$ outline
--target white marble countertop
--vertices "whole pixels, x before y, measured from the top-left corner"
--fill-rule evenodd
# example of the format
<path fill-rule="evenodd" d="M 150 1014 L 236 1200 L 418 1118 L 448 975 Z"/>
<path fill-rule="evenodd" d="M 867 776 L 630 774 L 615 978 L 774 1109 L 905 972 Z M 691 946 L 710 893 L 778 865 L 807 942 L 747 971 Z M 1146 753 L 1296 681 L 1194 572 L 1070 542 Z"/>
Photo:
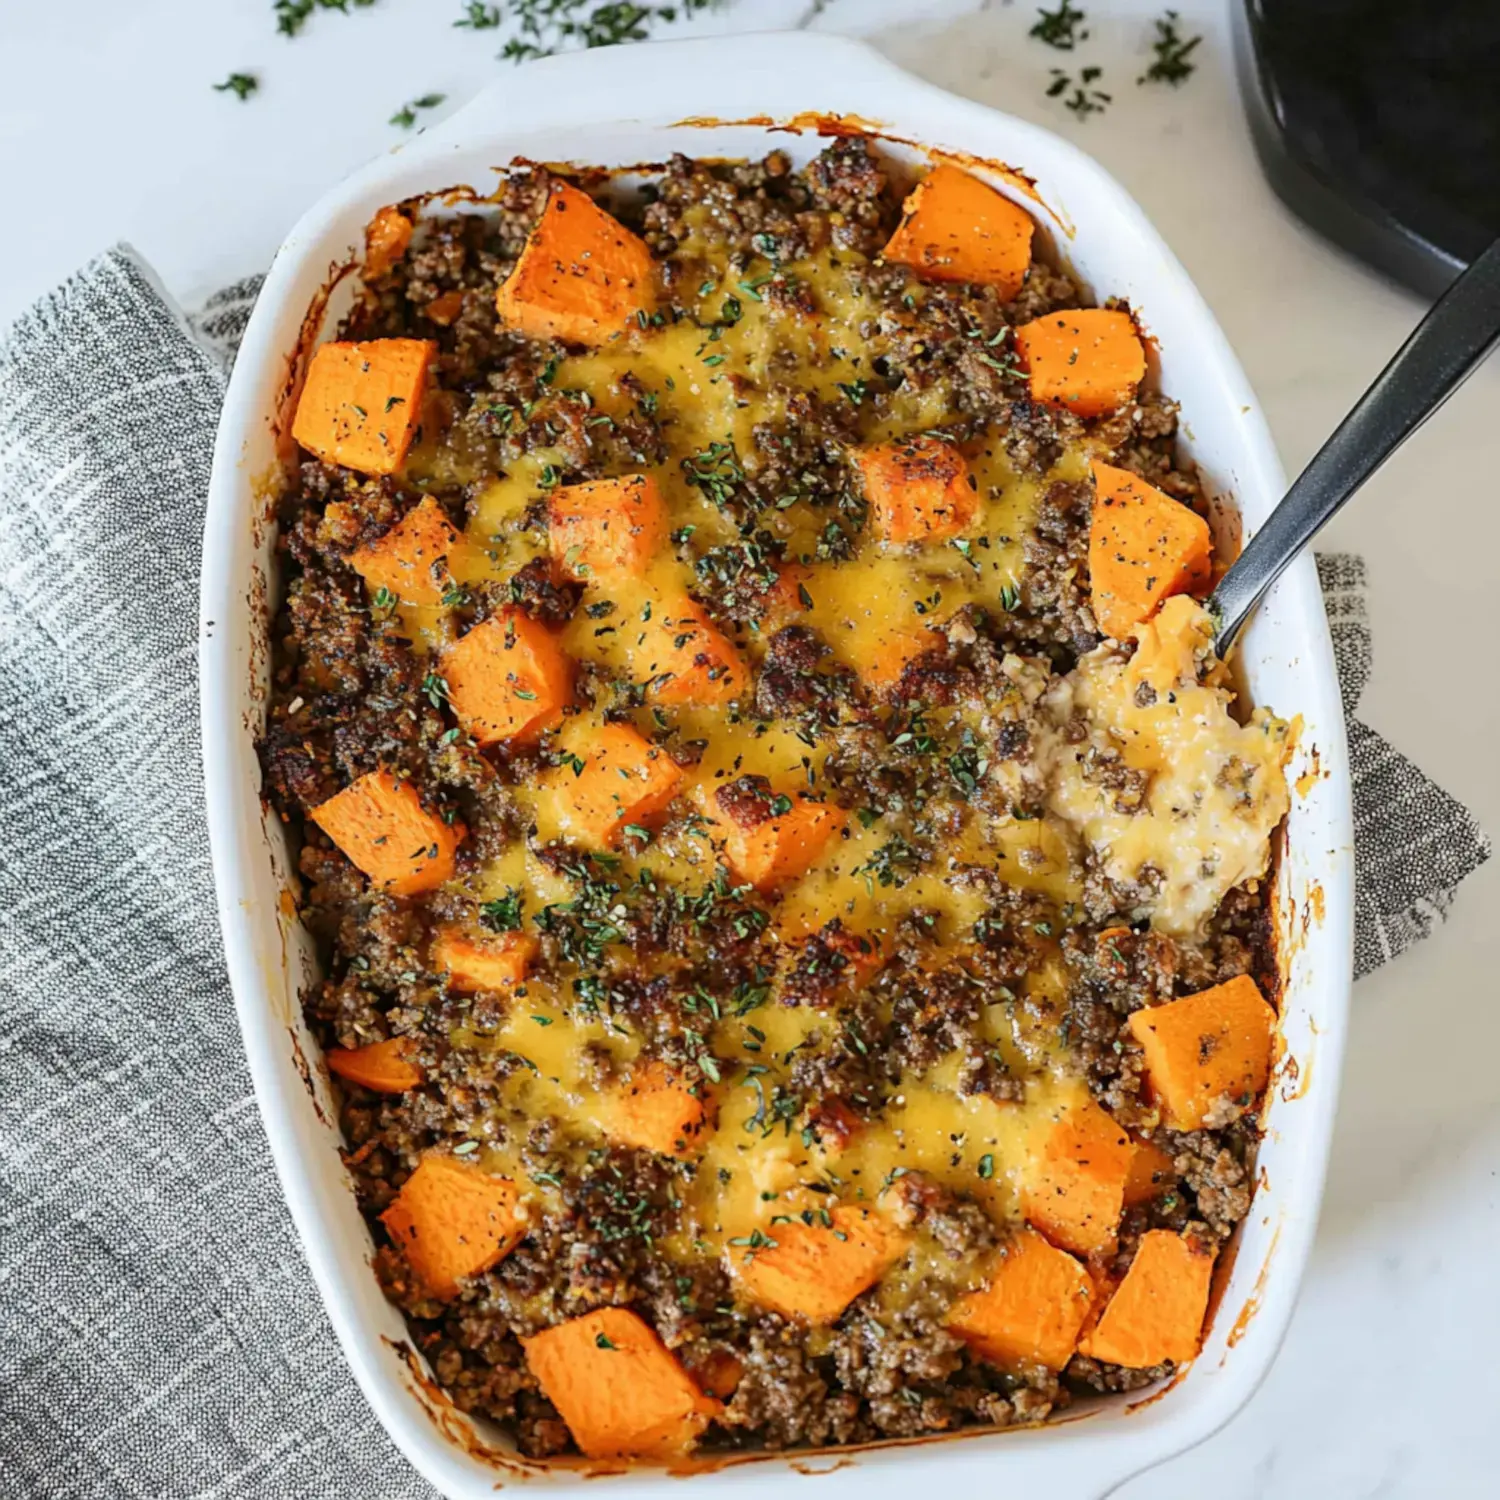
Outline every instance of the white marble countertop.
<path fill-rule="evenodd" d="M 1438 935 L 1357 987 L 1343 1097 L 1319 1239 L 1289 1340 L 1263 1389 L 1228 1428 L 1197 1450 L 1123 1487 L 1126 1500 L 1194 1500 L 1210 1483 L 1221 1500 L 1495 1496 L 1492 1455 L 1500 1301 L 1490 1295 L 1500 1234 L 1500 1072 L 1489 1052 L 1500 1049 L 1500 860 L 1469 880 Z M 273 34 L 269 0 L 73 0 L 69 5 L 0 6 L 0 182 L 20 218 L 0 238 L 0 323 L 105 244 L 131 240 L 189 306 L 223 283 L 262 267 L 300 210 L 351 168 L 401 138 L 385 121 L 406 98 L 441 90 L 454 105 L 502 70 L 495 33 L 451 29 L 461 0 L 386 0 L 346 16 L 319 11 L 294 43 Z M 1303 462 L 1417 320 L 1421 306 L 1313 237 L 1280 207 L 1257 172 L 1236 98 L 1223 6 L 1175 0 L 1186 30 L 1205 32 L 1197 72 L 1181 90 L 1135 88 L 1150 21 L 1162 5 L 1082 0 L 1095 30 L 1090 56 L 1111 70 L 1116 102 L 1105 116 L 1079 122 L 1042 93 L 1057 56 L 1025 38 L 1035 0 L 831 0 L 810 24 L 864 35 L 901 64 L 951 90 L 1045 124 L 1083 144 L 1137 197 L 1188 267 L 1244 361 L 1290 469 Z M 1491 471 L 1500 431 L 1500 362 L 1491 361 L 1334 525 L 1327 544 L 1367 556 L 1377 663 L 1361 715 L 1500 831 L 1500 784 L 1493 773 L 1500 718 L 1493 666 L 1466 667 L 1445 642 L 1487 639 L 1500 595 L 1500 487 Z M 693 29 L 763 29 L 794 24 L 816 7 L 807 0 L 736 0 Z M 235 69 L 262 74 L 261 92 L 245 105 L 209 87 Z M 1443 603 L 1441 645 L 1425 609 Z"/>

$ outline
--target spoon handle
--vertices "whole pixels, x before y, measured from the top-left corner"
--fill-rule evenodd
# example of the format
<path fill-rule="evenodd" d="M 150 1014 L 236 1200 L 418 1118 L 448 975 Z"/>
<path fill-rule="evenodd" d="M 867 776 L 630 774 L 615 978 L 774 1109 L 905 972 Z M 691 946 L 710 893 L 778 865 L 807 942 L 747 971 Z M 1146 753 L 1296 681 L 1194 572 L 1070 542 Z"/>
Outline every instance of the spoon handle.
<path fill-rule="evenodd" d="M 1216 621 L 1215 648 L 1221 657 L 1229 650 L 1249 615 L 1284 569 L 1406 438 L 1449 397 L 1500 338 L 1500 244 L 1498 240 L 1458 276 L 1294 483 L 1214 591 L 1208 606 Z"/>

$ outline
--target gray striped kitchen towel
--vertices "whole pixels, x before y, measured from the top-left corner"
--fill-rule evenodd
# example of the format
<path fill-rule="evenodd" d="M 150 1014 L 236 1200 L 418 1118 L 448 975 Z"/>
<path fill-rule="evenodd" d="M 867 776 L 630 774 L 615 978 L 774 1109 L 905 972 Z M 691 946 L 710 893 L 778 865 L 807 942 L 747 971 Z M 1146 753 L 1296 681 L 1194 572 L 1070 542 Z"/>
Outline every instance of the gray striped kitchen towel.
<path fill-rule="evenodd" d="M 280 1500 L 307 1496 L 395 1500 L 434 1494 L 398 1456 L 352 1383 L 314 1290 L 281 1199 L 242 1054 L 220 949 L 203 817 L 196 686 L 197 573 L 212 441 L 227 370 L 212 341 L 237 338 L 250 296 L 217 298 L 194 334 L 130 253 L 107 253 L 31 310 L 0 343 L 0 1116 L 0 1493 L 5 1499 Z"/>
<path fill-rule="evenodd" d="M 0 1495 L 30 1499 L 399 1500 L 433 1493 L 405 1467 L 368 1412 L 342 1363 L 281 1203 L 241 1052 L 219 945 L 201 803 L 196 691 L 196 597 L 203 501 L 226 368 L 257 289 L 254 280 L 227 290 L 190 324 L 126 249 L 104 255 L 29 312 L 0 343 Z M 1359 559 L 1320 558 L 1350 718 L 1356 797 L 1360 973 L 1376 967 L 1431 931 L 1460 880 L 1488 856 L 1488 844 L 1468 813 L 1352 715 L 1371 662 Z"/>

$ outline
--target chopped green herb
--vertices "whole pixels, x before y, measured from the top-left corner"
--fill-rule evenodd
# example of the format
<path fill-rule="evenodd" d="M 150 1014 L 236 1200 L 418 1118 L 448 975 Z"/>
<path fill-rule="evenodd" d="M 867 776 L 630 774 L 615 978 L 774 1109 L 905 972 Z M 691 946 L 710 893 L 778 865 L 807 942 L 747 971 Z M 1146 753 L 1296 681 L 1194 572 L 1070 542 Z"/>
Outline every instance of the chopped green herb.
<path fill-rule="evenodd" d="M 520 890 L 513 887 L 508 889 L 504 896 L 482 903 L 480 907 L 481 922 L 488 929 L 495 932 L 519 931 L 523 924 L 524 897 Z"/>
<path fill-rule="evenodd" d="M 1137 82 L 1141 85 L 1154 82 L 1163 82 L 1177 86 L 1192 74 L 1197 65 L 1189 60 L 1190 55 L 1203 39 L 1200 34 L 1184 40 L 1178 30 L 1179 16 L 1175 10 L 1166 10 L 1164 17 L 1155 21 L 1154 60 Z"/>
<path fill-rule="evenodd" d="M 899 834 L 875 850 L 868 860 L 850 872 L 864 875 L 868 892 L 873 895 L 874 886 L 902 888 L 917 872 L 921 862 L 919 853 Z"/>
<path fill-rule="evenodd" d="M 221 83 L 212 86 L 216 92 L 232 92 L 242 103 L 259 88 L 257 76 L 243 73 L 232 73 Z"/>
<path fill-rule="evenodd" d="M 392 116 L 388 123 L 404 129 L 410 129 L 416 124 L 418 111 L 432 109 L 443 103 L 447 95 L 440 93 L 429 93 L 407 103 Z"/>
<path fill-rule="evenodd" d="M 1070 0 L 1063 0 L 1057 10 L 1052 12 L 1042 9 L 1038 11 L 1039 18 L 1029 30 L 1030 36 L 1057 50 L 1071 51 L 1090 35 L 1089 31 L 1081 28 L 1081 24 L 1086 18 L 1086 12 L 1071 5 Z"/>
<path fill-rule="evenodd" d="M 482 4 L 477 0 L 469 0 L 461 18 L 452 23 L 455 28 L 466 28 L 478 31 L 497 28 L 501 23 L 501 14 L 499 6 Z"/>
<path fill-rule="evenodd" d="M 1101 69 L 1095 66 L 1082 68 L 1076 83 L 1072 76 L 1059 69 L 1051 69 L 1053 80 L 1046 91 L 1048 98 L 1062 98 L 1065 107 L 1080 119 L 1102 112 L 1112 100 L 1112 95 L 1090 86 L 1101 76 Z"/>
<path fill-rule="evenodd" d="M 276 31 L 291 38 L 298 35 L 315 9 L 334 10 L 346 14 L 350 8 L 369 8 L 375 0 L 275 0 L 272 7 L 277 23 Z"/>
<path fill-rule="evenodd" d="M 732 442 L 714 440 L 704 449 L 680 461 L 688 484 L 699 489 L 717 508 L 724 509 L 733 497 L 735 489 L 744 480 L 745 476 Z"/>

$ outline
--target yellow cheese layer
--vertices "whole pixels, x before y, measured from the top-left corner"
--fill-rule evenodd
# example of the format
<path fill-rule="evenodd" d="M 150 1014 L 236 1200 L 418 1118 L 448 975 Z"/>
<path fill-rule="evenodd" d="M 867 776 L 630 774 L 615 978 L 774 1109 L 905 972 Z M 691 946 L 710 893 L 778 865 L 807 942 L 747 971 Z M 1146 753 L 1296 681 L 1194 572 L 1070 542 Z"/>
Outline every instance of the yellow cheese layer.
<path fill-rule="evenodd" d="M 1064 912 L 1080 901 L 1085 858 L 1094 857 L 1119 881 L 1157 880 L 1145 913 L 1168 932 L 1191 933 L 1233 884 L 1264 871 L 1269 832 L 1285 809 L 1281 727 L 1260 715 L 1243 729 L 1229 718 L 1225 691 L 1196 682 L 1202 614 L 1189 600 L 1171 600 L 1132 661 L 1102 650 L 1057 684 L 1041 663 L 1006 662 L 1017 691 L 1044 702 L 1057 730 L 1025 767 L 995 767 L 957 832 L 913 879 L 886 887 L 870 879 L 868 864 L 890 829 L 854 818 L 817 865 L 777 896 L 773 930 L 792 939 L 832 920 L 887 942 L 914 909 L 937 913 L 939 942 L 961 944 L 987 903 L 976 883 L 955 878 L 975 866 L 1047 896 Z M 732 1245 L 776 1218 L 837 1200 L 871 1203 L 904 1171 L 920 1170 L 1012 1218 L 1036 1134 L 1087 1091 L 1056 1042 L 1067 982 L 1055 940 L 1019 992 L 991 997 L 982 1030 L 1025 1085 L 1015 1104 L 957 1091 L 954 1057 L 905 1082 L 880 1116 L 839 1151 L 813 1144 L 774 1107 L 794 1048 L 837 1018 L 768 1001 L 712 1026 L 717 1080 L 706 1090 L 710 1127 L 695 1141 L 680 1230 L 667 1249 L 685 1259 L 736 1254 Z M 828 250 L 791 267 L 814 310 L 784 308 L 756 294 L 770 267 L 736 273 L 690 240 L 683 253 L 703 260 L 693 319 L 635 330 L 602 351 L 563 359 L 552 374 L 552 391 L 584 391 L 599 418 L 622 418 L 647 391 L 671 451 L 653 470 L 675 531 L 692 530 L 641 579 L 604 588 L 590 580 L 562 640 L 569 653 L 617 680 L 644 681 L 642 624 L 662 601 L 693 587 L 692 557 L 739 537 L 738 528 L 685 473 L 682 459 L 718 451 L 752 475 L 758 470 L 757 427 L 786 422 L 791 391 L 850 401 L 884 349 L 876 307 L 849 286 L 850 252 Z M 1089 453 L 1075 446 L 1044 476 L 1018 473 L 997 443 L 963 447 L 981 502 L 971 531 L 956 541 L 901 550 L 864 536 L 852 561 L 812 568 L 800 621 L 818 631 L 838 660 L 859 672 L 974 603 L 998 616 L 1014 601 L 1026 536 L 1047 485 L 1086 477 Z M 544 975 L 514 992 L 497 1031 L 457 1030 L 454 1044 L 521 1060 L 504 1083 L 482 1161 L 529 1184 L 544 1208 L 555 1201 L 555 1183 L 530 1171 L 527 1121 L 554 1118 L 579 1159 L 605 1142 L 609 1120 L 599 1078 L 627 1070 L 639 1041 L 578 1001 L 566 976 Z M 542 446 L 514 456 L 503 474 L 486 474 L 438 433 L 413 450 L 408 473 L 416 484 L 475 486 L 471 519 L 448 568 L 460 586 L 507 579 L 546 546 L 524 519 L 555 482 L 562 452 Z M 701 761 L 684 772 L 686 804 L 709 809 L 714 788 L 745 773 L 817 787 L 829 744 L 810 745 L 786 726 L 727 721 L 722 711 L 676 710 L 637 723 L 708 742 Z M 538 849 L 576 836 L 557 776 L 515 788 L 528 833 L 467 881 L 476 902 L 523 891 L 528 913 L 569 898 L 570 880 L 543 867 Z M 679 823 L 643 848 L 621 851 L 617 879 L 627 884 L 642 873 L 695 891 L 712 880 L 717 860 L 713 837 Z M 940 428 L 949 416 L 936 392 L 897 393 L 857 413 L 862 444 Z M 1145 813 L 1120 814 L 1080 769 L 1088 746 L 1115 751 L 1152 779 Z M 797 501 L 756 521 L 785 543 L 787 560 L 810 562 L 828 513 Z M 451 610 L 398 604 L 418 649 L 441 649 L 454 636 Z M 584 755 L 608 705 L 602 701 L 555 732 L 556 748 Z M 894 1296 L 933 1269 L 921 1254 L 889 1274 Z M 1075 711 L 1089 719 L 1089 740 L 1072 745 L 1061 727 Z M 753 663 L 765 652 L 753 630 L 737 642 Z M 934 710 L 933 722 L 952 728 L 964 711 Z M 639 974 L 633 955 L 620 952 L 607 961 Z M 983 745 L 986 719 L 967 721 Z"/>

